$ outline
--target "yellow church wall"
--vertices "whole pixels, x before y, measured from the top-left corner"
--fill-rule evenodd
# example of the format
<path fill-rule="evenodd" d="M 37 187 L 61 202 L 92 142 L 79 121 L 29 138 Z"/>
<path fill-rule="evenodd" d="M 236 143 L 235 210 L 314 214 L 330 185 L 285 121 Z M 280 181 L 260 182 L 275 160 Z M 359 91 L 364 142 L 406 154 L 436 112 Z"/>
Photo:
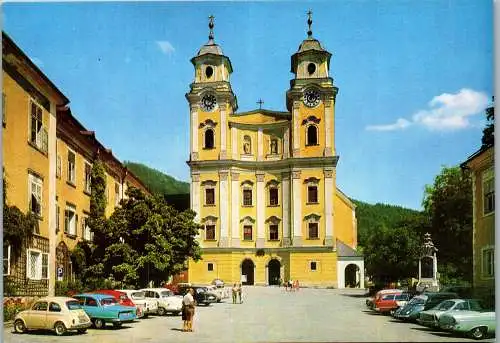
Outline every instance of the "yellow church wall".
<path fill-rule="evenodd" d="M 200 108 L 198 114 L 198 122 L 195 126 L 199 127 L 199 124 L 204 122 L 209 119 L 217 123 L 214 129 L 214 148 L 210 149 L 204 148 L 204 136 L 205 128 L 198 128 L 198 148 L 199 160 L 215 160 L 219 158 L 220 148 L 220 133 L 221 127 L 219 111 L 217 109 L 213 112 L 204 112 L 202 108 Z"/>
<path fill-rule="evenodd" d="M 3 139 L 2 143 L 3 163 L 7 185 L 6 191 L 7 195 L 7 204 L 17 206 L 23 213 L 27 213 L 29 209 L 29 203 L 28 176 L 30 172 L 43 179 L 42 196 L 42 217 L 39 223 L 40 235 L 47 237 L 49 232 L 48 224 L 49 202 L 49 155 L 38 150 L 29 143 L 31 110 L 31 103 L 34 99 L 25 91 L 7 73 L 3 71 L 3 94 L 5 94 L 5 103 L 6 123 L 3 129 Z M 42 122 L 45 129 L 49 132 L 49 113 L 42 106 Z"/>
<path fill-rule="evenodd" d="M 304 238 L 303 243 L 306 246 L 319 245 L 323 243 L 325 236 L 325 229 L 324 208 L 325 204 L 324 193 L 324 174 L 322 169 L 303 169 L 301 174 L 302 192 L 302 218 L 303 218 L 311 214 L 316 214 L 320 216 L 319 225 L 319 239 L 308 239 L 308 223 L 304 219 L 302 222 L 302 234 Z M 320 180 L 317 185 L 318 187 L 318 203 L 308 203 L 308 184 L 304 181 L 313 177 Z"/>
<path fill-rule="evenodd" d="M 320 103 L 317 107 L 313 108 L 309 108 L 302 104 L 299 110 L 299 120 L 300 142 L 300 157 L 315 157 L 322 156 L 324 151 L 325 143 L 324 124 L 325 126 L 324 109 L 324 104 Z M 306 132 L 308 124 L 302 126 L 302 121 L 306 119 L 311 116 L 322 119 L 319 124 L 315 124 L 318 129 L 318 145 L 312 146 L 306 146 L 307 140 Z"/>
<path fill-rule="evenodd" d="M 315 285 L 321 285 L 325 286 L 329 285 L 333 286 L 337 279 L 337 260 L 336 253 L 332 252 L 315 253 L 313 252 L 290 252 L 290 263 L 291 269 L 290 278 L 293 280 L 298 280 L 300 284 L 312 286 Z M 316 262 L 317 270 L 311 270 L 311 262 Z"/>
<path fill-rule="evenodd" d="M 353 237 L 353 215 L 352 208 L 342 199 L 341 195 L 336 192 L 334 199 L 334 234 L 336 238 L 340 240 L 349 245 L 355 246 L 355 237 Z"/>

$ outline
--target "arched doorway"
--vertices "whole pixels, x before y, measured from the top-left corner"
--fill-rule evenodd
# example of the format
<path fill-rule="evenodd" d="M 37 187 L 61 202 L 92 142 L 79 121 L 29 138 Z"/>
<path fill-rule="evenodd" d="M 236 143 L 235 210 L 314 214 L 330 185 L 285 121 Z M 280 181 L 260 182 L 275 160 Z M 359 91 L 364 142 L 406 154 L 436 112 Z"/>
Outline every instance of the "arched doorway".
<path fill-rule="evenodd" d="M 279 285 L 279 282 L 281 275 L 280 276 L 281 265 L 280 261 L 277 259 L 271 259 L 268 264 L 268 284 L 271 285 Z"/>
<path fill-rule="evenodd" d="M 359 268 L 357 265 L 353 264 L 348 264 L 345 269 L 345 287 L 354 288 L 360 287 L 359 281 Z"/>
<path fill-rule="evenodd" d="M 252 260 L 250 259 L 246 259 L 242 262 L 241 267 L 241 275 L 247 276 L 246 277 L 246 281 L 242 282 L 243 285 L 253 285 L 254 283 L 254 270 L 255 266 Z"/>

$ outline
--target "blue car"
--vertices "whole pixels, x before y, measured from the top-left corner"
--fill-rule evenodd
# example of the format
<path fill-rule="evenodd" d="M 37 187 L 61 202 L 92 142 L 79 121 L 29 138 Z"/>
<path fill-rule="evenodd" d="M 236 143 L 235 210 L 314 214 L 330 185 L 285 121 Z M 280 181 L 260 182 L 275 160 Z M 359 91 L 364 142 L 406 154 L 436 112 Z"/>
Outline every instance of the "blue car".
<path fill-rule="evenodd" d="M 104 327 L 107 323 L 112 323 L 115 328 L 121 327 L 123 323 L 133 322 L 136 318 L 136 308 L 132 307 L 119 305 L 117 301 L 113 296 L 101 294 L 79 294 L 72 297 L 78 300 L 80 305 L 90 318 L 94 326 L 99 329 Z"/>

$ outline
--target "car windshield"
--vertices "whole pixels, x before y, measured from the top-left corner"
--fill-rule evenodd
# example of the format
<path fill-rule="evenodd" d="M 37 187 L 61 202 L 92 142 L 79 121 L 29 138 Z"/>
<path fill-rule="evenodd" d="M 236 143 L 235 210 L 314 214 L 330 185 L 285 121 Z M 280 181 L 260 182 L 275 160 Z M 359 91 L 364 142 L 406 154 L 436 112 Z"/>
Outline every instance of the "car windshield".
<path fill-rule="evenodd" d="M 397 294 L 395 300 L 407 300 L 408 298 L 408 294 L 399 294 L 398 296 Z"/>
<path fill-rule="evenodd" d="M 173 295 L 174 294 L 170 291 L 162 291 L 161 294 L 161 296 L 165 298 L 165 297 L 169 297 Z"/>
<path fill-rule="evenodd" d="M 145 297 L 145 293 L 143 292 L 134 292 L 131 295 L 133 300 L 134 299 L 144 299 Z"/>
<path fill-rule="evenodd" d="M 105 299 L 101 299 L 101 301 L 100 301 L 103 306 L 116 305 L 118 304 L 117 300 L 114 298 L 103 298 Z"/>
<path fill-rule="evenodd" d="M 67 300 L 66 305 L 69 310 L 76 310 L 81 309 L 81 307 L 78 301 L 74 301 L 68 301 Z"/>
<path fill-rule="evenodd" d="M 414 298 L 407 304 L 416 305 L 420 305 L 425 303 L 425 300 L 421 298 Z"/>

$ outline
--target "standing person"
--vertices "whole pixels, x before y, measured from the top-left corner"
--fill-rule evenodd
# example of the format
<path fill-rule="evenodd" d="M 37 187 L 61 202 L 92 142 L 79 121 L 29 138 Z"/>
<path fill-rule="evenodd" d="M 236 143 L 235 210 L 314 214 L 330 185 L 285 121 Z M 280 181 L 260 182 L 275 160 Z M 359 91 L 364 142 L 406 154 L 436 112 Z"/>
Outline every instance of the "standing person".
<path fill-rule="evenodd" d="M 232 294 L 233 304 L 236 304 L 238 288 L 236 283 L 235 282 L 232 288 Z"/>
<path fill-rule="evenodd" d="M 242 304 L 242 285 L 240 282 L 238 285 L 238 291 L 239 303 Z"/>
<path fill-rule="evenodd" d="M 190 288 L 188 292 L 186 294 L 183 299 L 183 305 L 185 306 L 186 310 L 186 315 L 185 328 L 183 328 L 183 331 L 188 332 L 193 332 L 192 325 L 193 318 L 195 313 L 195 307 L 196 303 L 194 299 L 194 289 Z"/>

